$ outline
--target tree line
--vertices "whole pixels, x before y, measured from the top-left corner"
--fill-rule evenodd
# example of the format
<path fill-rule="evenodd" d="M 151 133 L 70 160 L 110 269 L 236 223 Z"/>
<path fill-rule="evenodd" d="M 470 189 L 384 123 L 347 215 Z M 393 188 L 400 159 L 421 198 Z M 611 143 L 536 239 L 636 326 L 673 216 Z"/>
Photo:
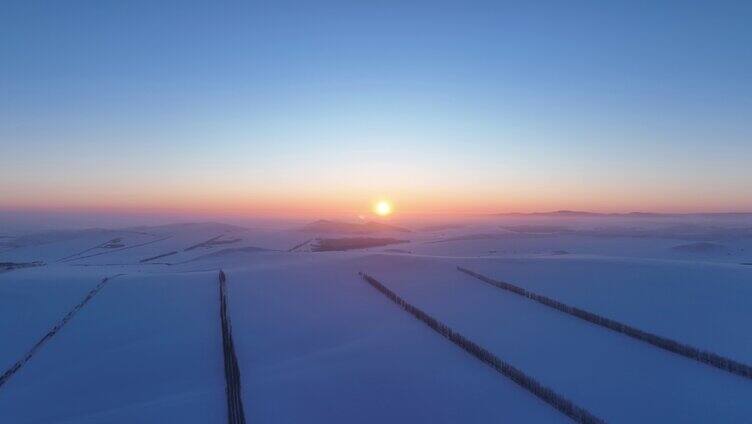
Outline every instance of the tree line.
<path fill-rule="evenodd" d="M 47 342 L 85 306 L 110 280 L 122 274 L 119 274 L 112 277 L 105 277 L 92 289 L 87 294 L 83 299 L 58 322 L 36 343 L 32 347 L 26 354 L 3 373 L 0 377 L 0 388 L 24 365 L 34 356 L 43 345 Z"/>
<path fill-rule="evenodd" d="M 369 284 L 375 288 L 400 307 L 461 348 L 505 376 L 572 419 L 576 422 L 590 424 L 606 422 L 588 411 L 543 385 L 523 372 L 467 338 L 403 299 L 376 279 L 364 273 L 360 272 L 361 277 Z"/>
<path fill-rule="evenodd" d="M 226 392 L 228 408 L 228 424 L 246 424 L 243 405 L 241 394 L 240 372 L 232 338 L 232 332 L 231 323 L 228 315 L 226 281 L 226 274 L 220 269 L 219 276 L 220 314 L 222 332 L 225 374 L 226 380 Z"/>
<path fill-rule="evenodd" d="M 523 296 L 545 305 L 589 322 L 629 336 L 663 349 L 686 357 L 747 378 L 752 378 L 752 367 L 748 365 L 709 351 L 702 350 L 692 346 L 636 328 L 582 309 L 577 308 L 506 282 L 495 280 L 465 268 L 458 266 L 458 270 L 474 277 L 488 284 Z"/>

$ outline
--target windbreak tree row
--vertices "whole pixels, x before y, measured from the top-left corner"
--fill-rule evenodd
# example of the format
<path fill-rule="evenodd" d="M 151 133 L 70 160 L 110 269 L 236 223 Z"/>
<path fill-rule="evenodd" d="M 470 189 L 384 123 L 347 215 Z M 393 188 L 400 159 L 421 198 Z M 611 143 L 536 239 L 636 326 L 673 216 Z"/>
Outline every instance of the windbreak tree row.
<path fill-rule="evenodd" d="M 108 281 L 117 276 L 111 277 L 105 277 L 91 290 L 87 294 L 82 300 L 59 321 L 36 343 L 32 347 L 23 357 L 16 362 L 0 376 L 0 388 L 23 366 L 36 354 L 41 347 L 57 334 L 59 330 L 73 318 L 91 299 L 106 285 Z"/>
<path fill-rule="evenodd" d="M 604 421 L 583 408 L 576 405 L 553 390 L 543 385 L 517 368 L 502 360 L 490 352 L 403 299 L 373 277 L 361 272 L 360 274 L 365 281 L 403 309 L 455 344 L 478 359 L 492 367 L 499 372 L 575 421 L 581 423 L 603 423 Z"/>
<path fill-rule="evenodd" d="M 748 365 L 709 351 L 702 350 L 692 346 L 636 328 L 582 309 L 568 305 L 548 297 L 530 291 L 512 284 L 490 278 L 465 268 L 458 266 L 458 270 L 476 278 L 492 286 L 506 290 L 528 298 L 555 309 L 592 323 L 629 336 L 663 349 L 686 357 L 747 378 L 752 378 L 752 367 Z"/>
<path fill-rule="evenodd" d="M 226 278 L 225 273 L 220 270 L 219 275 L 220 311 L 221 326 L 223 345 L 225 375 L 226 379 L 226 391 L 228 410 L 228 424 L 245 424 L 245 418 L 241 392 L 240 372 L 232 338 L 232 329 L 230 320 L 228 316 Z"/>

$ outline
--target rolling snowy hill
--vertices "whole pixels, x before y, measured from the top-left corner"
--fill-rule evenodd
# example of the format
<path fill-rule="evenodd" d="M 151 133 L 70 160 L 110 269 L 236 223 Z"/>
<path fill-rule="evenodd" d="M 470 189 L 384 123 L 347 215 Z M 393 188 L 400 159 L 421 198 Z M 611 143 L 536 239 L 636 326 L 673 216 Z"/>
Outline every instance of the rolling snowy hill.
<path fill-rule="evenodd" d="M 0 271 L 0 423 L 202 423 L 227 421 L 226 343 L 220 323 L 219 270 L 227 276 L 227 309 L 246 420 L 259 423 L 512 422 L 563 422 L 571 420 L 540 397 L 441 336 L 364 282 L 358 272 L 367 272 L 413 306 L 605 422 L 744 422 L 752 413 L 752 379 L 659 348 L 488 285 L 456 270 L 459 265 L 619 322 L 748 364 L 752 363 L 752 342 L 745 325 L 752 317 L 752 267 L 741 264 L 751 260 L 752 243 L 745 237 L 722 242 L 738 253 L 718 256 L 716 249 L 671 249 L 694 242 L 675 238 L 565 233 L 554 231 L 509 231 L 495 219 L 454 224 L 418 226 L 399 247 L 364 245 L 345 251 L 318 251 L 304 247 L 311 239 L 292 224 L 288 229 L 247 228 L 214 223 L 40 233 L 3 239 L 8 249 L 0 254 L 0 262 L 39 262 L 41 266 Z"/>

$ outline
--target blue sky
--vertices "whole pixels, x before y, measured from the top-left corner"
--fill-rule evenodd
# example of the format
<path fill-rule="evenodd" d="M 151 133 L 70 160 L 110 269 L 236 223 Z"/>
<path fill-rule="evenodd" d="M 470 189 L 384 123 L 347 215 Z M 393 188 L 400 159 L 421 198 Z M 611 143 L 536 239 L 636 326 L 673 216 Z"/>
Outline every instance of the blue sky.
<path fill-rule="evenodd" d="M 412 211 L 468 211 L 565 209 L 695 211 L 700 210 L 752 210 L 752 29 L 752 3 L 744 2 L 441 2 L 24 2 L 4 2 L 0 38 L 0 141 L 5 159 L 0 174 L 0 208 L 200 208 L 251 212 L 340 208 L 354 211 L 374 197 L 388 197 Z"/>

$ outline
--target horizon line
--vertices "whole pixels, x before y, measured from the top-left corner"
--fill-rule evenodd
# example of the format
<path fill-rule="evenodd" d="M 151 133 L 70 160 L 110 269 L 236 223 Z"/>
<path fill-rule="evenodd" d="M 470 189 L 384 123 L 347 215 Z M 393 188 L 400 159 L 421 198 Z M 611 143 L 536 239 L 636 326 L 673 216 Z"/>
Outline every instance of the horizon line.
<path fill-rule="evenodd" d="M 242 211 L 234 210 L 222 211 L 202 209 L 132 208 L 92 208 L 58 207 L 51 208 L 31 207 L 9 208 L 0 206 L 0 213 L 20 213 L 53 214 L 132 215 L 158 216 L 175 215 L 185 215 L 215 217 L 225 216 L 234 218 L 245 217 L 251 218 L 255 217 L 294 216 L 315 216 L 323 218 L 330 216 L 358 214 L 357 210 L 336 212 L 321 210 L 272 210 Z M 594 209 L 557 209 L 550 210 L 511 211 L 493 212 L 469 211 L 400 211 L 394 214 L 398 216 L 432 215 L 463 216 L 571 216 L 614 217 L 623 216 L 627 217 L 652 216 L 734 215 L 752 215 L 752 210 L 729 210 L 721 211 L 717 210 L 699 211 L 667 211 L 657 212 L 648 210 L 614 211 L 605 211 Z"/>

